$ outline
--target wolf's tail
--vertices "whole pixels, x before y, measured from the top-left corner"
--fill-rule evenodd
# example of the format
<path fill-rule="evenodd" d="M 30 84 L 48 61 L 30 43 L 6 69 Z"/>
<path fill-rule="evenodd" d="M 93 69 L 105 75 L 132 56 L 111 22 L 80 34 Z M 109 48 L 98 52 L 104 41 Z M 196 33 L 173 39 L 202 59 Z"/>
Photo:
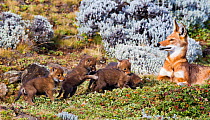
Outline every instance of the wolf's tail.
<path fill-rule="evenodd" d="M 18 98 L 20 98 L 22 94 L 26 94 L 26 92 L 24 88 L 21 88 L 18 93 L 18 95 L 16 99 L 14 100 L 16 101 L 20 99 Z"/>

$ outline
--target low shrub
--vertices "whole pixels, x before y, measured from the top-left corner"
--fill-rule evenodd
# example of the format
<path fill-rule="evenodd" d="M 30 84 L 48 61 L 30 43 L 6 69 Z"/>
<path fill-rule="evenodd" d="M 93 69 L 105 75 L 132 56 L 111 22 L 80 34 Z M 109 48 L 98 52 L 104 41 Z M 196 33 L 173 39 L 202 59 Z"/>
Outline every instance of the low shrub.
<path fill-rule="evenodd" d="M 15 105 L 20 105 L 25 109 L 21 110 L 34 116 L 41 117 L 45 116 L 46 114 L 50 116 L 47 117 L 50 118 L 62 112 L 72 114 L 78 116 L 78 119 L 144 119 L 142 118 L 163 119 L 206 119 L 210 118 L 209 114 L 210 108 L 209 109 L 210 101 L 209 103 L 210 98 L 209 96 L 210 84 L 203 85 L 189 86 L 178 86 L 170 82 L 166 81 L 146 80 L 142 88 L 133 89 L 127 88 L 119 89 L 115 89 L 112 91 L 105 91 L 105 93 L 95 93 L 97 92 L 86 94 L 86 90 L 88 83 L 88 81 L 81 85 L 76 93 L 76 95 L 68 99 L 62 101 L 57 98 L 52 104 L 47 96 L 35 97 L 36 106 L 29 106 L 23 101 L 18 101 Z"/>

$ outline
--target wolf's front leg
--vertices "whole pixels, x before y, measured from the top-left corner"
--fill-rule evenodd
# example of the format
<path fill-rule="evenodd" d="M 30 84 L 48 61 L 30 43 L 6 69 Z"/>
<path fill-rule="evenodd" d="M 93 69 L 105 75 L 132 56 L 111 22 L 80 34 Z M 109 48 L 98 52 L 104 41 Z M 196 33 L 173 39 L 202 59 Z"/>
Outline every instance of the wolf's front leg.
<path fill-rule="evenodd" d="M 189 84 L 189 77 L 188 72 L 184 69 L 180 70 L 175 70 L 174 73 L 174 79 L 173 77 L 174 82 L 175 82 L 179 85 L 185 85 Z"/>
<path fill-rule="evenodd" d="M 47 95 L 50 99 L 52 103 L 54 100 L 53 94 L 53 90 L 49 90 L 47 91 L 46 92 Z"/>

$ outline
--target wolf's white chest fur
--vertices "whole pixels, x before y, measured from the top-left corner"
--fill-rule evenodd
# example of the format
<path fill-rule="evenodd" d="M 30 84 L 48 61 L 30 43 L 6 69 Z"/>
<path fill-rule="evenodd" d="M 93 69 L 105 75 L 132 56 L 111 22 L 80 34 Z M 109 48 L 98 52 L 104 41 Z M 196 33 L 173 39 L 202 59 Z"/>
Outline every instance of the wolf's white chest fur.
<path fill-rule="evenodd" d="M 173 51 L 170 51 L 170 58 L 174 58 L 180 55 L 184 48 L 185 47 L 175 47 Z"/>

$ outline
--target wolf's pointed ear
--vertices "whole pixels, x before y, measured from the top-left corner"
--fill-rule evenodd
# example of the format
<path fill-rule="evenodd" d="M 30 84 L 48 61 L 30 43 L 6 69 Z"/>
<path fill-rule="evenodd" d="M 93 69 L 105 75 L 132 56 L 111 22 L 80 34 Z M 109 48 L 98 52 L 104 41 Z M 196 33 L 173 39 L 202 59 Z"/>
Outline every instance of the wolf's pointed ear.
<path fill-rule="evenodd" d="M 122 60 L 118 59 L 116 59 L 120 62 L 122 62 Z"/>
<path fill-rule="evenodd" d="M 174 23 L 173 30 L 174 32 L 178 32 L 179 31 L 179 27 L 176 21 L 176 19 L 174 19 Z"/>
<path fill-rule="evenodd" d="M 179 32 L 180 37 L 186 37 L 187 35 L 187 31 L 185 26 L 182 22 L 181 25 Z"/>

